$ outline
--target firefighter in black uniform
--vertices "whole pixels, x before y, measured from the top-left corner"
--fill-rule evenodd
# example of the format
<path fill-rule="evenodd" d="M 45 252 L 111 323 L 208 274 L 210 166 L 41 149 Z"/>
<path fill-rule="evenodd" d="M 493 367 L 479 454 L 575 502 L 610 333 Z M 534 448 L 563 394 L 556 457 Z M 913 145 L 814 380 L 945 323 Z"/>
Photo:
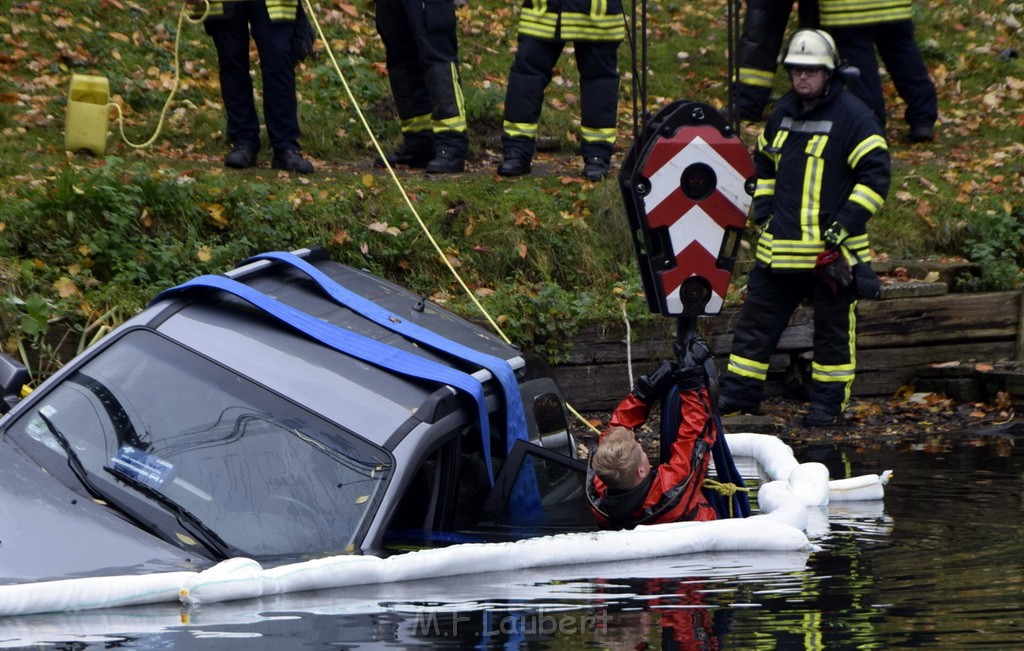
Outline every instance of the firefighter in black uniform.
<path fill-rule="evenodd" d="M 755 157 L 756 184 L 751 219 L 761 229 L 754 268 L 749 275 L 747 295 L 741 308 L 719 402 L 721 413 L 758 410 L 771 356 L 796 306 L 809 299 L 814 311 L 814 341 L 810 409 L 803 421 L 806 427 L 836 425 L 845 408 L 855 374 L 855 310 L 858 294 L 867 297 L 877 293 L 877 279 L 870 267 L 867 221 L 883 204 L 890 186 L 890 155 L 879 124 L 864 103 L 843 88 L 834 41 L 821 30 L 800 30 L 793 36 L 782 61 L 790 76 L 793 89 L 781 98 L 757 142 Z"/>
<path fill-rule="evenodd" d="M 453 0 L 377 0 L 376 27 L 386 48 L 386 63 L 391 88 L 401 124 L 403 143 L 387 157 L 389 164 L 423 168 L 429 173 L 463 173 L 468 149 L 468 139 L 465 108 L 457 69 L 458 63 L 455 4 Z M 384 166 L 379 159 L 375 164 Z"/>
<path fill-rule="evenodd" d="M 617 48 L 625 34 L 621 0 L 604 0 L 594 3 L 589 0 L 526 0 L 521 14 L 518 35 L 518 50 L 510 70 L 505 101 L 502 142 L 504 157 L 496 172 L 503 176 L 519 176 L 530 172 L 545 89 L 552 79 L 553 69 L 566 43 L 572 40 L 580 77 L 581 97 L 581 153 L 584 160 L 584 176 L 596 182 L 607 176 L 616 133 L 619 73 L 617 67 Z"/>
<path fill-rule="evenodd" d="M 848 84 L 849 90 L 863 100 L 874 112 L 884 128 L 886 120 L 886 106 L 875 52 L 876 48 L 900 96 L 906 103 L 905 119 L 909 127 L 908 137 L 913 142 L 927 142 L 934 139 L 934 126 L 938 118 L 937 91 L 930 77 L 914 35 L 914 25 L 912 21 L 912 0 L 876 0 L 870 4 L 851 0 L 820 0 L 821 14 L 821 25 L 833 35 L 847 62 L 860 70 L 860 76 Z"/>
<path fill-rule="evenodd" d="M 260 127 L 250 74 L 250 34 L 257 47 L 263 84 L 263 109 L 269 139 L 273 150 L 272 167 L 292 172 L 313 173 L 314 165 L 302 156 L 298 140 L 300 132 L 297 116 L 296 82 L 294 69 L 295 61 L 291 46 L 297 10 L 295 3 L 284 0 L 212 0 L 207 8 L 202 0 L 187 0 L 193 17 L 205 15 L 204 28 L 213 40 L 217 51 L 221 92 L 227 119 L 227 136 L 234 148 L 223 160 L 227 167 L 241 169 L 255 166 L 260 145 Z"/>
<path fill-rule="evenodd" d="M 737 54 L 738 76 L 733 85 L 733 103 L 739 119 L 761 121 L 770 98 L 778 60 L 793 5 L 793 0 L 748 0 L 741 30 L 741 38 Z M 798 4 L 798 19 L 800 28 L 818 27 L 818 13 L 817 0 L 801 0 Z"/>

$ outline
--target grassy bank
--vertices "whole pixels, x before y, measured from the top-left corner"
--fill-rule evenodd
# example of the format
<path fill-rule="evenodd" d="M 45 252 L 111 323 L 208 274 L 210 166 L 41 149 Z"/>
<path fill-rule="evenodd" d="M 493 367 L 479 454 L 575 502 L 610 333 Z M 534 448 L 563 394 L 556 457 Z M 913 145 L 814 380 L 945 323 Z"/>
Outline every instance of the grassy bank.
<path fill-rule="evenodd" d="M 389 176 L 371 167 L 373 146 L 322 42 L 319 57 L 299 66 L 301 142 L 319 169 L 312 177 L 297 177 L 271 171 L 266 153 L 258 169 L 227 172 L 220 163 L 226 150 L 214 51 L 200 25 L 178 25 L 180 6 L 108 0 L 55 3 L 17 0 L 0 20 L 5 46 L 0 63 L 0 277 L 5 300 L 0 303 L 0 347 L 32 358 L 38 376 L 61 362 L 52 334 L 71 325 L 76 348 L 141 308 L 156 292 L 199 273 L 224 271 L 255 252 L 322 245 L 338 260 L 375 271 L 472 316 L 476 311 L 444 265 L 430 238 L 515 343 L 556 360 L 563 340 L 587 319 L 647 316 L 616 183 L 585 183 L 575 151 L 580 92 L 571 55 L 564 55 L 546 99 L 540 134 L 542 148 L 533 177 L 510 180 L 495 177 L 505 79 L 515 43 L 515 3 L 480 0 L 460 9 L 461 68 L 472 141 L 467 174 L 437 179 L 401 172 L 404 189 L 430 234 L 429 239 Z M 1024 254 L 1024 61 L 1009 54 L 1020 48 L 1024 14 L 999 0 L 980 0 L 969 5 L 934 0 L 916 3 L 918 38 L 939 91 L 942 122 L 936 143 L 912 146 L 903 139 L 902 106 L 891 85 L 887 87 L 895 178 L 889 201 L 873 223 L 873 249 L 881 257 L 963 257 L 977 263 L 982 273 L 964 281 L 964 290 L 997 289 L 1020 285 Z M 688 98 L 723 107 L 726 97 L 726 21 L 723 1 L 705 3 L 650 2 L 649 93 L 654 110 L 674 98 Z M 316 15 L 370 129 L 387 149 L 398 143 L 398 127 L 383 68 L 383 51 L 373 26 L 373 4 L 330 1 L 316 4 Z M 154 146 L 138 149 L 122 141 L 115 119 L 103 158 L 64 152 L 63 131 L 68 85 L 73 73 L 105 76 L 123 113 L 127 140 L 140 144 L 160 130 Z M 623 76 L 616 166 L 631 141 L 631 79 Z M 177 93 L 162 125 L 157 118 L 172 88 Z M 620 69 L 629 71 L 629 43 L 620 47 Z M 179 43 L 180 83 L 174 84 L 175 39 Z M 758 125 L 744 125 L 743 138 L 751 144 Z"/>

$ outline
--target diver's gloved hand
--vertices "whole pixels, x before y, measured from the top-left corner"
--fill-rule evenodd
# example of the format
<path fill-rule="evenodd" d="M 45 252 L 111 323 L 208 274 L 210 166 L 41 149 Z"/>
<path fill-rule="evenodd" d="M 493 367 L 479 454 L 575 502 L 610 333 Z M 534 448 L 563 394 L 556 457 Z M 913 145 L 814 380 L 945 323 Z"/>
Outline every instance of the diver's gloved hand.
<path fill-rule="evenodd" d="M 661 364 L 655 372 L 649 375 L 641 375 L 636 381 L 632 390 L 632 394 L 645 403 L 650 404 L 659 398 L 664 392 L 671 380 L 676 367 L 675 362 L 667 361 Z"/>
<path fill-rule="evenodd" d="M 674 379 L 678 386 L 678 391 L 690 391 L 706 386 L 707 382 L 705 363 L 713 356 L 706 341 L 701 336 L 696 336 L 686 342 L 685 347 L 681 352 L 677 349 L 680 359 L 678 370 L 674 373 Z"/>
<path fill-rule="evenodd" d="M 693 367 L 698 367 L 703 368 L 705 361 L 713 356 L 712 355 L 710 348 L 705 340 L 698 335 L 691 338 L 683 345 L 683 349 L 680 351 L 678 343 L 676 350 L 679 365 L 683 370 Z"/>
<path fill-rule="evenodd" d="M 814 270 L 820 280 L 829 290 L 833 296 L 837 296 L 849 288 L 853 280 L 852 270 L 839 249 L 828 249 L 817 255 Z"/>

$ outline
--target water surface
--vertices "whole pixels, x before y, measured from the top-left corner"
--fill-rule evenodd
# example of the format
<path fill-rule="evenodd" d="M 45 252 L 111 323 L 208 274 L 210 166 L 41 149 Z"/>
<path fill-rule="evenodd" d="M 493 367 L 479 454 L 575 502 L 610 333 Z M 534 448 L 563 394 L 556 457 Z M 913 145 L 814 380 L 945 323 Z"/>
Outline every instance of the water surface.
<path fill-rule="evenodd" d="M 980 442 L 966 437 L 941 447 L 921 445 L 909 450 L 833 448 L 797 449 L 798 460 L 825 462 L 834 478 L 894 469 L 884 502 L 839 504 L 812 513 L 808 534 L 820 549 L 811 553 L 721 553 L 510 573 L 486 573 L 442 579 L 291 595 L 190 609 L 166 605 L 0 619 L 0 648 L 277 650 L 287 648 L 441 648 L 620 649 L 657 648 L 710 649 L 1016 648 L 1024 647 L 1024 557 L 1021 553 L 1024 455 L 1008 437 Z"/>

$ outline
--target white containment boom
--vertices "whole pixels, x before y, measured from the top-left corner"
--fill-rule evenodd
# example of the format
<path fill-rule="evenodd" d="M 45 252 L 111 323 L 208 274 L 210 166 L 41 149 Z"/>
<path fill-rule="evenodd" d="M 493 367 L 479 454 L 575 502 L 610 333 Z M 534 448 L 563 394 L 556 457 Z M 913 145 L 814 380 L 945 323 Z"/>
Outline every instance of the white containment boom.
<path fill-rule="evenodd" d="M 0 586 L 0 616 L 93 609 L 178 601 L 184 604 L 204 604 L 305 591 L 426 579 L 478 572 L 481 567 L 495 572 L 665 557 L 708 552 L 753 552 L 814 551 L 806 533 L 809 507 L 826 506 L 830 500 L 881 500 L 890 472 L 829 482 L 827 469 L 819 463 L 797 463 L 790 447 L 774 436 L 759 434 L 726 434 L 728 444 L 735 458 L 749 457 L 765 471 L 768 481 L 758 491 L 759 514 L 750 517 L 701 522 L 684 522 L 637 527 L 633 530 L 557 534 L 512 542 L 460 544 L 388 557 L 340 555 L 268 568 L 249 558 L 227 559 L 203 571 L 95 577 Z"/>

